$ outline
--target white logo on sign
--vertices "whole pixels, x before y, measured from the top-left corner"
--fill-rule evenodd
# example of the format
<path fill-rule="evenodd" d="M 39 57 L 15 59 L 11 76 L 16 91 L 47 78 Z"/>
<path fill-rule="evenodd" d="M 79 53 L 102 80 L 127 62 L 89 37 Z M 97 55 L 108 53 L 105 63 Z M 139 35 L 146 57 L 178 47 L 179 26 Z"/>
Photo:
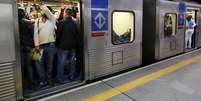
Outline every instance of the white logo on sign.
<path fill-rule="evenodd" d="M 106 19 L 100 11 L 95 18 L 95 22 L 96 26 L 100 29 L 106 24 Z"/>

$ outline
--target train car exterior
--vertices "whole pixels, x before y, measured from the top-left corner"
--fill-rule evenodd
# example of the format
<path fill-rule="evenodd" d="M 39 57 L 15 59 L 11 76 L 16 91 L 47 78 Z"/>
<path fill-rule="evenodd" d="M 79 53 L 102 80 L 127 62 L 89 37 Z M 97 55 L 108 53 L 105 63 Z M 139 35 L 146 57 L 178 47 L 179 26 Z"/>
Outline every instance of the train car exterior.
<path fill-rule="evenodd" d="M 85 77 L 84 81 L 88 80 L 92 80 L 96 78 L 104 76 L 127 69 L 132 67 L 141 65 L 142 39 L 142 18 L 143 0 L 127 0 L 122 2 L 121 0 L 118 1 L 114 0 L 104 0 L 100 1 L 94 0 L 86 0 L 81 2 L 82 6 L 82 16 L 84 31 L 84 61 Z M 0 61 L 1 66 L 0 71 L 0 100 L 18 100 L 24 98 L 23 90 L 21 65 L 20 56 L 20 46 L 18 25 L 17 0 L 1 0 L 0 2 L 1 14 L 0 18 L 1 40 L 0 49 L 1 54 Z"/>
<path fill-rule="evenodd" d="M 88 16 L 84 20 L 84 28 L 86 36 L 85 43 L 86 41 L 85 52 L 85 64 L 85 68 L 87 73 L 86 77 L 89 77 L 90 80 L 110 74 L 136 66 L 139 66 L 141 63 L 141 59 L 142 45 L 141 47 L 142 39 L 142 16 L 143 0 L 126 0 L 122 1 L 112 0 L 103 0 L 99 1 L 95 0 L 88 0 L 83 2 L 86 8 L 83 9 L 88 10 L 84 16 Z M 102 14 L 104 16 L 103 19 L 105 19 L 106 23 L 104 26 L 97 28 L 97 19 L 101 18 Z M 97 35 L 102 33 L 103 31 L 104 35 Z M 120 26 L 126 26 L 121 28 Z"/>
<path fill-rule="evenodd" d="M 159 3 L 156 9 L 157 13 L 156 20 L 157 25 L 156 23 L 156 45 L 155 56 L 157 60 L 163 59 L 183 52 L 184 44 L 184 38 L 185 33 L 184 28 L 186 27 L 184 27 L 180 29 L 178 27 L 178 20 L 177 15 L 179 14 L 178 9 L 178 7 L 179 3 L 163 1 L 159 1 Z M 172 22 L 170 22 L 166 21 L 171 18 Z M 169 24 L 172 26 L 173 27 L 168 29 Z M 173 24 L 171 25 L 170 23 L 171 23 Z"/>
<path fill-rule="evenodd" d="M 21 88 L 22 90 L 21 81 L 21 76 L 20 61 L 19 46 L 18 27 L 18 19 L 16 9 L 17 11 L 17 1 L 13 0 L 1 0 L 0 3 L 0 13 L 1 11 L 0 18 L 0 31 L 1 29 L 0 36 L 0 48 L 1 46 L 0 53 L 0 100 L 3 101 L 16 101 L 14 100 L 19 99 L 23 98 Z"/>
<path fill-rule="evenodd" d="M 187 14 L 186 9 L 189 14 L 194 14 L 197 26 L 195 33 L 195 47 L 193 48 L 201 47 L 201 15 L 200 10 L 201 6 L 197 4 L 185 3 L 185 11 L 181 13 L 179 7 L 180 3 L 161 0 L 82 0 L 81 2 L 83 33 L 84 40 L 83 42 L 84 66 L 83 64 L 84 72 L 84 81 L 79 84 L 81 84 L 88 80 L 92 80 L 101 77 L 144 64 L 149 64 L 155 62 L 155 60 L 159 60 L 176 55 L 185 51 L 184 44 L 185 34 L 185 17 Z M 17 100 L 24 99 L 22 83 L 22 76 L 20 56 L 20 49 L 18 25 L 17 4 L 17 0 L 0 0 L 0 13 L 1 11 L 0 20 L 0 55 L 0 100 Z M 183 14 L 183 19 L 178 18 L 180 14 Z M 168 30 L 168 24 L 174 27 Z M 184 23 L 180 25 L 178 24 L 181 19 Z M 169 18 L 173 22 L 166 22 Z M 59 88 L 66 87 L 67 86 L 62 86 Z"/>
<path fill-rule="evenodd" d="M 192 49 L 195 49 L 200 47 L 199 27 L 200 27 L 199 17 L 200 11 L 200 5 L 196 4 L 180 2 L 175 2 L 163 0 L 154 0 L 150 1 L 148 0 L 144 0 L 144 6 L 146 6 L 144 9 L 144 22 L 143 29 L 144 27 L 143 40 L 144 44 L 143 45 L 143 63 L 147 64 L 151 63 L 156 60 L 159 60 L 167 58 L 188 51 L 188 49 L 185 49 L 185 44 L 186 18 L 188 15 L 188 11 L 195 11 L 194 17 L 193 17 L 196 21 L 197 27 L 194 34 L 193 41 L 193 45 Z M 150 22 L 150 24 L 146 23 Z M 150 38 L 150 40 L 147 39 Z M 154 4 L 152 5 L 149 4 Z M 150 62 L 148 63 L 145 62 Z"/>

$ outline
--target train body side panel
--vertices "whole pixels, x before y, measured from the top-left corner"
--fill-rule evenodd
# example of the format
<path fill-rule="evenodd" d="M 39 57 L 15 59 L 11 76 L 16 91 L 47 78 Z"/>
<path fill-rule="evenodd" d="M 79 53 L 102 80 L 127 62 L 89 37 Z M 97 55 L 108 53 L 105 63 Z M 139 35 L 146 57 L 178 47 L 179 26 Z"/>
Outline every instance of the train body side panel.
<path fill-rule="evenodd" d="M 16 69 L 18 68 L 17 64 L 18 64 L 16 60 L 17 55 L 16 54 L 16 42 L 17 44 L 16 38 L 19 39 L 19 37 L 16 37 L 17 27 L 17 8 L 16 6 L 17 4 L 15 0 L 1 0 L 0 3 L 0 13 L 1 11 L 0 18 L 0 100 L 3 101 L 14 101 L 17 99 L 21 99 L 22 97 L 21 81 L 17 79 L 18 77 L 20 78 L 21 73 L 20 69 Z M 16 71 L 18 71 L 19 70 L 19 76 Z M 20 59 L 21 58 L 17 59 L 20 60 Z"/>
<path fill-rule="evenodd" d="M 140 65 L 141 63 L 141 52 L 142 28 L 142 0 L 123 0 L 125 1 L 119 0 L 108 0 L 108 20 L 107 18 L 108 24 L 108 29 L 105 34 L 104 36 L 100 36 L 94 37 L 91 36 L 91 33 L 88 34 L 88 57 L 89 75 L 89 79 L 92 79 L 108 75 L 117 72 L 136 66 Z M 131 11 L 135 13 L 134 15 L 135 25 L 135 38 L 134 42 L 125 44 L 117 45 L 113 45 L 112 42 L 112 34 L 111 36 L 112 30 L 111 31 L 112 23 L 112 12 L 116 10 L 127 11 Z M 92 21 L 93 19 L 89 20 Z M 92 30 L 91 26 L 90 27 Z"/>
<path fill-rule="evenodd" d="M 179 30 L 177 25 L 178 17 L 177 19 L 178 13 L 178 3 L 172 2 L 159 2 L 157 9 L 159 10 L 157 10 L 158 22 L 157 20 L 158 27 L 156 32 L 158 36 L 155 36 L 159 39 L 158 40 L 156 43 L 159 45 L 156 50 L 158 50 L 156 54 L 158 54 L 156 58 L 158 60 L 166 58 L 172 56 L 176 55 L 183 52 L 184 44 L 184 28 L 180 29 Z M 173 33 L 176 35 L 173 35 L 165 37 L 165 16 L 168 14 L 175 14 L 176 18 L 176 26 L 174 26 L 176 31 L 175 32 L 177 33 Z"/>

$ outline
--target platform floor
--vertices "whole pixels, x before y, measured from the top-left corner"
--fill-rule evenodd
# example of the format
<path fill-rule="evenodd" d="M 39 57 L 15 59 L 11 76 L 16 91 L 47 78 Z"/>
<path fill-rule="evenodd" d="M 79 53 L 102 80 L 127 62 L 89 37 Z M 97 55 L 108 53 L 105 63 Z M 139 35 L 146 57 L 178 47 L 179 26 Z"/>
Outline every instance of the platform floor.
<path fill-rule="evenodd" d="M 199 50 L 194 52 L 190 53 L 172 58 L 158 63 L 153 64 L 137 70 L 133 71 L 117 76 L 104 80 L 78 88 L 52 96 L 38 100 L 41 101 L 200 101 L 201 97 L 201 55 Z"/>

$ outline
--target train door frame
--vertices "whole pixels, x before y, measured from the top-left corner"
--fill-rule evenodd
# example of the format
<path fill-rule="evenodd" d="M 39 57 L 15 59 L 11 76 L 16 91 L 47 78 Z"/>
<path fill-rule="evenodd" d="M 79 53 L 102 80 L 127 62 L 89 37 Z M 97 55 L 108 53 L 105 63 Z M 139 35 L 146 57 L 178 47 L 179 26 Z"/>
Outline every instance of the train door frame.
<path fill-rule="evenodd" d="M 198 40 L 198 38 L 199 34 L 198 36 L 199 32 L 198 34 L 199 30 L 198 27 L 197 27 L 199 23 L 199 15 L 200 9 L 197 7 L 187 7 L 186 12 L 186 18 L 188 14 L 189 15 L 190 12 L 187 10 L 191 10 L 191 12 L 195 13 L 193 15 L 195 16 L 192 16 L 196 24 L 196 26 L 194 30 L 194 33 L 192 37 L 192 49 L 189 50 L 193 50 L 197 48 L 198 46 L 198 42 L 197 44 Z M 187 51 L 190 49 L 187 49 L 185 47 L 183 48 Z M 185 27 L 185 33 L 186 31 L 186 25 Z M 184 37 L 187 37 L 185 35 L 184 33 Z"/>
<path fill-rule="evenodd" d="M 199 7 L 200 11 L 198 13 L 198 21 L 197 26 L 198 32 L 197 37 L 198 35 L 197 40 L 197 45 L 196 43 L 198 49 L 199 48 L 201 47 L 201 37 L 200 39 L 201 35 L 201 32 L 200 34 L 201 30 L 201 7 Z"/>
<path fill-rule="evenodd" d="M 86 54 L 84 53 L 86 48 L 86 43 L 84 28 L 84 17 L 83 17 L 85 13 L 83 5 L 81 5 L 85 2 L 83 0 L 79 0 L 81 1 L 78 1 L 80 5 L 80 7 L 78 8 L 80 12 L 79 24 L 80 36 L 78 37 L 81 37 L 80 41 L 78 41 L 82 43 L 78 43 L 80 47 L 81 44 L 81 46 L 79 50 L 82 51 L 78 53 L 80 53 L 79 59 L 81 59 L 80 61 L 79 68 L 81 68 L 81 82 L 77 83 L 73 83 L 73 85 L 66 84 L 60 85 L 59 85 L 56 87 L 45 89 L 40 90 L 32 93 L 26 97 L 23 91 L 22 73 L 21 69 L 20 52 L 20 42 L 19 38 L 18 21 L 18 15 L 15 11 L 14 13 L 16 13 L 16 21 L 15 23 L 17 24 L 16 31 L 17 33 L 15 38 L 16 42 L 17 62 L 16 73 L 17 77 L 16 78 L 17 99 L 21 99 L 32 100 L 46 96 L 70 89 L 74 88 L 75 87 L 79 86 L 85 83 L 86 81 L 85 63 L 85 58 L 84 58 Z M 12 4 L 16 6 L 15 8 L 12 9 L 17 10 L 17 0 Z M 14 1 L 12 0 L 7 0 L 10 1 Z M 0 2 L 1 4 L 1 0 Z"/>
<path fill-rule="evenodd" d="M 16 60 L 14 61 L 15 63 L 13 75 L 14 75 L 15 83 L 15 91 L 12 92 L 15 92 L 15 100 L 22 100 L 23 98 L 22 78 L 21 73 L 22 73 L 21 70 L 21 62 L 20 47 L 19 32 L 18 18 L 17 7 L 17 0 L 1 0 L 0 3 L 1 5 L 1 3 L 5 4 L 9 4 L 12 5 L 13 15 L 13 22 L 14 30 L 13 28 L 14 33 L 14 37 L 15 53 L 15 58 Z"/>

